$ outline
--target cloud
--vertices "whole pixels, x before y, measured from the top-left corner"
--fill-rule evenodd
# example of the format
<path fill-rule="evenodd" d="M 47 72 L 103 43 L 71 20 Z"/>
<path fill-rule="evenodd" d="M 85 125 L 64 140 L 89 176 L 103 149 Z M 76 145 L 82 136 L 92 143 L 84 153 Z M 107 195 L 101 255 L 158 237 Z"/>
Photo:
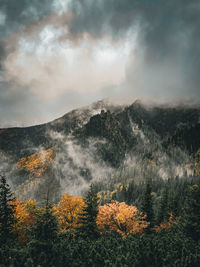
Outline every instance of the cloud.
<path fill-rule="evenodd" d="M 49 24 L 40 30 L 35 39 L 35 34 L 27 39 L 22 37 L 18 39 L 18 48 L 10 53 L 3 63 L 5 81 L 14 83 L 17 88 L 23 88 L 25 87 L 40 98 L 55 98 L 64 93 L 72 91 L 83 93 L 95 93 L 99 91 L 104 87 L 113 86 L 117 86 L 122 83 L 125 78 L 126 67 L 131 50 L 132 50 L 131 39 L 115 42 L 108 35 L 98 39 L 93 38 L 91 35 L 86 33 L 82 35 L 80 40 L 76 43 L 76 38 L 71 37 L 67 38 L 67 34 L 71 35 L 67 26 L 63 27 L 59 27 Z M 66 38 L 62 39 L 64 34 Z"/>
<path fill-rule="evenodd" d="M 0 13 L 0 27 L 1 27 L 5 24 L 6 20 L 6 17 L 5 12 L 4 14 L 1 10 Z"/>
<path fill-rule="evenodd" d="M 72 108 L 81 106 L 106 97 L 121 97 L 125 95 L 134 96 L 134 98 L 159 99 L 163 98 L 169 101 L 185 98 L 200 100 L 199 79 L 200 60 L 200 37 L 199 33 L 200 21 L 199 13 L 200 5 L 198 0 L 186 1 L 178 0 L 160 1 L 154 0 L 150 1 L 132 0 L 98 0 L 94 1 L 86 0 L 46 0 L 42 1 L 36 0 L 29 2 L 21 0 L 16 3 L 10 0 L 0 2 L 0 29 L 0 76 L 1 86 L 0 97 L 7 89 L 7 108 L 4 109 L 2 117 L 7 117 L 6 113 L 13 109 L 10 105 L 18 93 L 18 98 L 26 99 L 30 103 L 32 97 L 34 104 L 40 108 L 44 105 L 45 113 L 38 121 L 47 120 Z M 23 112 L 28 112 L 27 118 L 33 116 L 25 104 Z M 21 110 L 20 101 L 16 101 L 15 108 Z M 18 112 L 18 122 L 22 112 Z M 36 110 L 38 108 L 31 105 Z"/>
<path fill-rule="evenodd" d="M 69 6 L 72 1 L 73 0 L 54 0 L 53 5 L 54 8 L 56 12 L 60 15 L 62 15 L 62 14 L 67 12 L 68 10 L 69 12 Z"/>
<path fill-rule="evenodd" d="M 113 1 L 102 1 L 74 0 L 71 4 L 71 8 L 76 15 L 72 25 L 72 31 L 78 33 L 87 31 L 96 36 L 101 36 L 109 31 L 116 39 L 122 37 L 131 29 L 136 29 L 138 32 L 137 55 L 137 60 L 134 59 L 128 70 L 127 75 L 131 76 L 136 80 L 140 80 L 139 84 L 145 86 L 143 88 L 132 83 L 132 92 L 140 92 L 154 96 L 155 92 L 159 94 L 170 95 L 172 99 L 174 94 L 181 95 L 185 94 L 200 98 L 199 81 L 200 83 L 198 72 L 200 65 L 199 57 L 200 53 L 200 47 L 197 45 L 200 41 L 200 36 L 198 33 L 200 25 L 200 19 L 199 14 L 200 8 L 200 4 L 198 0 L 186 1 L 177 0 L 161 1 L 151 1 L 129 0 L 121 1 L 117 0 Z M 165 86 L 166 81 L 170 82 L 170 86 Z M 149 90 L 146 89 L 150 81 Z M 161 77 L 164 77 L 162 84 Z M 132 81 L 127 77 L 130 83 Z M 139 77 L 136 76 L 139 72 Z"/>
<path fill-rule="evenodd" d="M 54 11 L 54 1 L 52 0 L 45 0 L 41 2 L 40 0 L 32 0 L 31 2 L 24 0 L 20 0 L 16 2 L 11 0 L 1 0 L 0 4 L 1 16 L 6 19 L 6 27 L 3 28 L 0 34 L 0 38 L 15 31 L 18 31 L 21 27 L 39 19 L 49 14 Z"/>
<path fill-rule="evenodd" d="M 26 26 L 34 22 L 36 23 L 38 21 L 52 13 L 55 9 L 53 3 L 55 2 L 52 0 L 46 0 L 42 1 L 38 0 L 29 1 L 23 0 L 16 1 L 10 0 L 1 0 L 0 3 L 0 60 L 0 71 L 2 68 L 2 63 L 8 54 L 8 50 L 4 48 L 5 44 L 5 38 L 11 35 L 16 32 L 20 31 Z M 13 44 L 14 46 L 17 44 Z"/>

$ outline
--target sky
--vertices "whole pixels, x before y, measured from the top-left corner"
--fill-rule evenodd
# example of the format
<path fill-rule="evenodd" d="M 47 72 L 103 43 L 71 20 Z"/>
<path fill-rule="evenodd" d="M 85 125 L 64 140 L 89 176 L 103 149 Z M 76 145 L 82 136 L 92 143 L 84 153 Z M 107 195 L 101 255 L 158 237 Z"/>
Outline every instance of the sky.
<path fill-rule="evenodd" d="M 71 0 L 17 0 L 0 0 L 0 127 L 25 126 L 43 123 L 59 117 L 69 111 L 105 98 L 118 99 L 144 99 L 157 102 L 190 101 L 200 102 L 200 0 Z"/>

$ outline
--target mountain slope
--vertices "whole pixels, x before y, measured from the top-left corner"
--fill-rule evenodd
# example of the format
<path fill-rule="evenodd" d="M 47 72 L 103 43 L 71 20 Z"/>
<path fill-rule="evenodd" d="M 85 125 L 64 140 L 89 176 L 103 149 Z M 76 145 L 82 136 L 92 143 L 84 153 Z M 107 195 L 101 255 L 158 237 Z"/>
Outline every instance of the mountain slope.
<path fill-rule="evenodd" d="M 86 108 L 75 110 L 52 122 L 32 127 L 0 129 L 0 141 L 1 169 L 9 178 L 17 195 L 22 198 L 31 197 L 41 199 L 47 190 L 51 191 L 53 200 L 55 200 L 66 191 L 77 194 L 83 193 L 91 182 L 107 183 L 111 180 L 122 183 L 132 180 L 140 180 L 150 176 L 154 178 L 168 178 L 195 174 L 195 161 L 200 145 L 200 107 L 168 106 L 146 106 L 138 101 L 129 106 L 115 106 L 104 101 L 99 101 Z"/>

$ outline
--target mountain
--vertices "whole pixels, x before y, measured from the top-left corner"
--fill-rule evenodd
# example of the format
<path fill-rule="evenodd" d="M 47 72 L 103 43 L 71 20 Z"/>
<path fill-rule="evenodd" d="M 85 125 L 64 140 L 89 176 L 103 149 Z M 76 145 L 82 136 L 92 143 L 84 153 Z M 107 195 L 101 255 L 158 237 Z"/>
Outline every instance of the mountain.
<path fill-rule="evenodd" d="M 199 170 L 200 162 L 199 158 L 200 150 L 200 106 L 193 106 L 146 105 L 139 101 L 135 101 L 132 105 L 126 106 L 115 105 L 105 101 L 99 101 L 85 108 L 74 110 L 51 122 L 45 124 L 29 127 L 0 129 L 0 138 L 1 172 L 7 176 L 17 196 L 21 198 L 35 198 L 41 202 L 49 190 L 53 201 L 57 201 L 64 192 L 75 194 L 82 194 L 91 182 L 95 182 L 104 186 L 111 182 L 124 184 L 132 180 L 139 181 L 148 177 L 155 179 L 159 178 L 163 179 L 195 175 Z"/>

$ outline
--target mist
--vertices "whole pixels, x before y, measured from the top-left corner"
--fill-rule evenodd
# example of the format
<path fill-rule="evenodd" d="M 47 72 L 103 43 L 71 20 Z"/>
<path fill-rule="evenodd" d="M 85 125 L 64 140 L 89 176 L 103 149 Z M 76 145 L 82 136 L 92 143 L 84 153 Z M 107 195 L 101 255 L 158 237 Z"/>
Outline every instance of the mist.
<path fill-rule="evenodd" d="M 50 149 L 55 152 L 52 161 L 45 160 L 45 172 L 38 176 L 17 167 L 17 160 L 19 163 L 20 158 L 15 159 L 3 153 L 1 159 L 1 170 L 9 179 L 9 181 L 17 196 L 21 199 L 31 198 L 37 200 L 39 204 L 43 202 L 49 191 L 52 202 L 58 202 L 61 197 L 66 193 L 84 196 L 88 190 L 91 184 L 97 185 L 103 190 L 110 190 L 114 186 L 124 185 L 126 186 L 132 182 L 139 184 L 150 178 L 153 180 L 165 180 L 177 178 L 183 178 L 195 176 L 195 168 L 194 161 L 189 153 L 186 149 L 171 144 L 167 149 L 163 146 L 163 139 L 152 129 L 144 123 L 140 125 L 129 116 L 127 123 L 130 124 L 131 134 L 135 140 L 133 149 L 127 150 L 124 157 L 117 166 L 113 166 L 110 162 L 105 160 L 102 156 L 102 151 L 111 147 L 108 139 L 103 137 L 95 137 L 89 136 L 85 139 L 79 139 L 76 135 L 76 130 L 83 129 L 90 121 L 91 117 L 100 114 L 102 109 L 107 110 L 114 114 L 123 113 L 127 106 L 125 105 L 121 106 L 108 102 L 98 102 L 85 108 L 73 111 L 66 116 L 55 121 L 46 130 L 45 135 L 48 141 L 48 146 L 35 146 L 33 142 L 24 140 L 24 147 L 26 147 L 26 154 L 30 155 Z M 76 127 L 68 133 L 65 132 L 63 127 L 66 121 L 77 122 Z M 154 106 L 139 103 L 150 113 Z M 61 127 L 62 131 L 56 130 Z M 114 155 L 116 158 L 120 155 Z"/>

